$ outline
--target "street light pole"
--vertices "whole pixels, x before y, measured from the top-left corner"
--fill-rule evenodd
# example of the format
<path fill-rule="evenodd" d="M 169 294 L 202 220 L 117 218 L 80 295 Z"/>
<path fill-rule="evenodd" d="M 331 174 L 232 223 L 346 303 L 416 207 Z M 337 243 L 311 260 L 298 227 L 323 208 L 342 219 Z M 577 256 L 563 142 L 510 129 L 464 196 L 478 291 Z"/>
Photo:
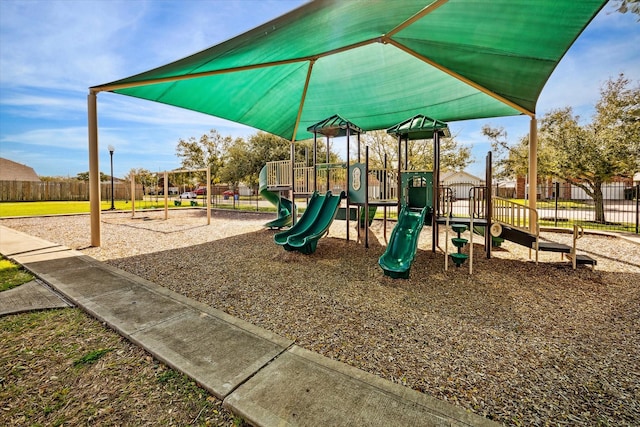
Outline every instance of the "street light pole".
<path fill-rule="evenodd" d="M 113 154 L 115 150 L 114 146 L 109 144 L 108 149 L 110 154 L 111 172 L 111 210 L 115 210 L 114 199 L 114 187 L 113 166 Z"/>

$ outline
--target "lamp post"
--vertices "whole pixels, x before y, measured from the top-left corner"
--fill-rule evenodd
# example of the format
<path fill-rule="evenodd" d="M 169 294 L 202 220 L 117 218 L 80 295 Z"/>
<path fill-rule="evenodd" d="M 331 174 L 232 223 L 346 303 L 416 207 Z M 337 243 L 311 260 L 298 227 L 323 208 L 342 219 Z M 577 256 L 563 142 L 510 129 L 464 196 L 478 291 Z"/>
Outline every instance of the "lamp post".
<path fill-rule="evenodd" d="M 113 154 L 115 150 L 114 146 L 109 144 L 108 149 L 110 154 L 111 172 L 111 210 L 115 210 L 114 201 L 114 187 L 113 166 Z"/>

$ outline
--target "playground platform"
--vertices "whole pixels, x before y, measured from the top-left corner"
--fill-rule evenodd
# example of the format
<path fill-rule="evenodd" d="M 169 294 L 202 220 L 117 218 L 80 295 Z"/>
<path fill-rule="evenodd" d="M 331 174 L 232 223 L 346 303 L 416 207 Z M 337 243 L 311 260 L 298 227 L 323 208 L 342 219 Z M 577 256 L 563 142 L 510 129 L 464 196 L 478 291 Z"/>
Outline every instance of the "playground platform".
<path fill-rule="evenodd" d="M 214 395 L 223 400 L 226 407 L 253 425 L 260 426 L 288 425 L 377 426 L 401 425 L 424 426 L 491 426 L 499 424 L 463 409 L 298 347 L 291 341 L 131 274 L 95 260 L 69 248 L 4 227 L 0 225 L 0 253 L 25 267 L 63 297 L 106 324 L 168 365 L 186 374 Z M 21 292 L 30 290 L 22 285 L 14 290 L 14 298 L 0 299 L 0 312 L 10 313 Z M 30 294 L 27 298 L 32 301 L 52 297 L 46 291 Z M 55 295 L 49 304 L 60 303 Z"/>

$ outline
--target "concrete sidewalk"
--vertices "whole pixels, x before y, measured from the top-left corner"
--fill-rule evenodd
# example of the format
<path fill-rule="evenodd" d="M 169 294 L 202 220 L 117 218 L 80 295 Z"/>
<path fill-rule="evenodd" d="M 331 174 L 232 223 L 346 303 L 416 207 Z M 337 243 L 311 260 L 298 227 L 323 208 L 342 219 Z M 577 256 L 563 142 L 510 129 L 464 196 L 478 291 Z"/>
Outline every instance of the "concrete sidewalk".
<path fill-rule="evenodd" d="M 15 288 L 0 292 L 0 316 L 9 314 L 13 314 L 37 310 L 72 307 L 72 305 L 39 280 L 33 280 Z"/>
<path fill-rule="evenodd" d="M 0 226 L 0 253 L 25 267 L 69 300 L 108 325 L 168 365 L 186 374 L 223 401 L 226 407 L 255 426 L 351 426 L 356 425 L 379 426 L 492 426 L 498 424 L 463 409 L 298 347 L 291 341 L 133 275 L 104 264 L 73 250 Z"/>

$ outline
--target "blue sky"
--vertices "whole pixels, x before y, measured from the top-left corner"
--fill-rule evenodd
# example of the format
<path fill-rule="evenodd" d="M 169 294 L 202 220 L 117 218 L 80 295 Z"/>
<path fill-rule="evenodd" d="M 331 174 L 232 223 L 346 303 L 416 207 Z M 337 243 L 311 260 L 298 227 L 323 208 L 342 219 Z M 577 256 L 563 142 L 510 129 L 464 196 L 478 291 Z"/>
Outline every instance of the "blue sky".
<path fill-rule="evenodd" d="M 217 44 L 304 4 L 303 0 L 150 0 L 122 1 L 100 0 L 0 0 L 0 156 L 33 167 L 40 176 L 73 176 L 88 169 L 87 126 L 87 96 L 89 87 L 120 79 L 164 64 Z M 123 176 L 133 168 L 145 168 L 155 172 L 180 166 L 174 150 L 179 139 L 202 135 L 215 128 L 223 135 L 246 137 L 255 133 L 254 129 L 198 113 L 108 93 L 99 93 L 98 110 L 101 171 L 109 173 L 108 145 L 114 145 L 114 176 Z M 608 4 L 575 43 L 556 69 L 542 92 L 537 109 L 539 118 L 553 108 L 570 106 L 587 121 L 591 117 L 602 84 L 608 79 L 622 73 L 636 82 L 640 81 L 640 26 L 637 15 L 618 13 Z M 504 126 L 512 142 L 528 133 L 529 120 L 526 116 L 450 123 L 450 127 L 460 143 L 471 146 L 476 162 L 466 170 L 477 175 L 484 175 L 484 156 L 491 146 L 481 134 L 482 125 Z"/>

